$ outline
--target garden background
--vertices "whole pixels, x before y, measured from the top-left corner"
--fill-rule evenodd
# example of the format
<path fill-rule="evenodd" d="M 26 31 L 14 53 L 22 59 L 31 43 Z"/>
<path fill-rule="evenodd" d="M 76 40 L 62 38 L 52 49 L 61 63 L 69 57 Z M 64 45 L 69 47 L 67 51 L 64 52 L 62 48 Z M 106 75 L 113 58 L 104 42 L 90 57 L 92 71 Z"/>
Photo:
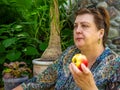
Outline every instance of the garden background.
<path fill-rule="evenodd" d="M 33 59 L 41 57 L 42 53 L 44 52 L 48 45 L 50 34 L 50 21 L 51 23 L 50 16 L 50 5 L 52 2 L 52 0 L 0 0 L 0 71 L 2 72 L 3 68 L 4 70 L 3 64 L 6 62 L 22 61 L 26 62 L 31 69 L 33 68 L 32 61 Z M 61 42 L 62 51 L 63 50 L 69 45 L 73 44 L 72 33 L 72 27 L 73 29 L 72 21 L 70 21 L 71 14 L 73 7 L 70 6 L 71 2 L 69 2 L 69 7 L 70 5 L 69 11 L 67 11 L 67 6 L 66 8 L 67 2 L 66 0 L 58 0 L 59 5 L 60 21 L 60 26 L 61 34 L 60 32 Z M 2 78 L 2 73 L 0 73 L 0 87 L 4 86 L 3 85 Z M 71 7 L 71 11 L 70 9 Z"/>

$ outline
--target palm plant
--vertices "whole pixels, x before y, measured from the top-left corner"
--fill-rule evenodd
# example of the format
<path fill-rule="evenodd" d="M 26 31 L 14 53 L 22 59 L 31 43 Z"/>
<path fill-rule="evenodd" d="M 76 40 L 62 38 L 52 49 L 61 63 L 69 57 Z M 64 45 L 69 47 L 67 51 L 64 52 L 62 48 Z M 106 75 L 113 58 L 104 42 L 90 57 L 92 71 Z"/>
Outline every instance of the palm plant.
<path fill-rule="evenodd" d="M 50 27 L 50 38 L 48 46 L 44 52 L 43 53 L 41 57 L 41 60 L 54 60 L 60 55 L 62 51 L 61 51 L 60 36 L 60 24 L 59 15 L 59 11 L 58 6 L 59 8 L 58 4 L 58 0 L 51 0 L 50 11 L 50 16 L 51 20 Z"/>

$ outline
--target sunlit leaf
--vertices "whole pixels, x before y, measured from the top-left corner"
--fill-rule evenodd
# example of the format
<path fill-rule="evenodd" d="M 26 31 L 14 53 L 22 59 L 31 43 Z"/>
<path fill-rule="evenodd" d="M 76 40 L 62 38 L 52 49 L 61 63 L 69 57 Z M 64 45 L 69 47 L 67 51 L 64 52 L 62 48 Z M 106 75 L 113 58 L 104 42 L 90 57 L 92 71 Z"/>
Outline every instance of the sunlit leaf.
<path fill-rule="evenodd" d="M 17 38 L 15 37 L 13 38 L 9 38 L 4 40 L 3 43 L 4 47 L 6 47 L 6 48 L 13 44 L 17 41 Z"/>
<path fill-rule="evenodd" d="M 13 70 L 9 68 L 5 68 L 7 69 L 3 69 L 5 70 L 2 72 L 7 73 L 8 73 L 12 71 Z"/>
<path fill-rule="evenodd" d="M 39 54 L 37 49 L 31 46 L 29 46 L 25 48 L 24 51 L 26 55 L 38 55 Z"/>
<path fill-rule="evenodd" d="M 26 32 L 23 32 L 17 35 L 19 37 L 28 37 L 30 35 Z"/>

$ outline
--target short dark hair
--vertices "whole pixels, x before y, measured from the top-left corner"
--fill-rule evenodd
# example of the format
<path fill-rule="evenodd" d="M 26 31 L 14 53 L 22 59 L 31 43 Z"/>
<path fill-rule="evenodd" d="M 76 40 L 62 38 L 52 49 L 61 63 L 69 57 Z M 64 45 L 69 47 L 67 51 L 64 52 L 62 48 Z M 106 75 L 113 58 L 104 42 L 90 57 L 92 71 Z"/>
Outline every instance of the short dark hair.
<path fill-rule="evenodd" d="M 100 30 L 100 29 L 104 29 L 105 30 L 104 33 L 105 31 L 103 38 L 103 43 L 104 47 L 107 40 L 109 30 L 110 26 L 110 17 L 108 12 L 107 9 L 106 9 L 103 7 L 96 7 L 92 8 L 80 8 L 80 9 L 76 11 L 75 16 L 76 17 L 79 15 L 85 14 L 89 13 L 87 14 L 92 14 L 94 16 L 94 20 L 97 28 Z"/>

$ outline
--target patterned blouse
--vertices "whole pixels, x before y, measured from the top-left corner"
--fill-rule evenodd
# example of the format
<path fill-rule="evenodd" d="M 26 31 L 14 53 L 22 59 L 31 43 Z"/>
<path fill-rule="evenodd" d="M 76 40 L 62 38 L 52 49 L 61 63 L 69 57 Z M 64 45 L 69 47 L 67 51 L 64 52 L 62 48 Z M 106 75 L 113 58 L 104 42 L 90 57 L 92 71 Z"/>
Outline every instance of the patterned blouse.
<path fill-rule="evenodd" d="M 48 66 L 48 68 L 42 73 L 36 77 L 34 77 L 27 81 L 22 84 L 21 84 L 24 89 L 25 90 L 81 90 L 76 84 L 69 70 L 68 66 L 71 62 L 72 57 L 77 53 L 81 53 L 80 52 L 75 46 L 70 46 L 72 47 L 68 47 L 56 61 L 52 65 Z M 96 84 L 99 90 L 120 90 L 120 56 L 119 56 L 109 48 L 107 47 L 106 47 L 102 54 L 96 59 L 96 61 L 90 69 L 93 74 Z"/>

